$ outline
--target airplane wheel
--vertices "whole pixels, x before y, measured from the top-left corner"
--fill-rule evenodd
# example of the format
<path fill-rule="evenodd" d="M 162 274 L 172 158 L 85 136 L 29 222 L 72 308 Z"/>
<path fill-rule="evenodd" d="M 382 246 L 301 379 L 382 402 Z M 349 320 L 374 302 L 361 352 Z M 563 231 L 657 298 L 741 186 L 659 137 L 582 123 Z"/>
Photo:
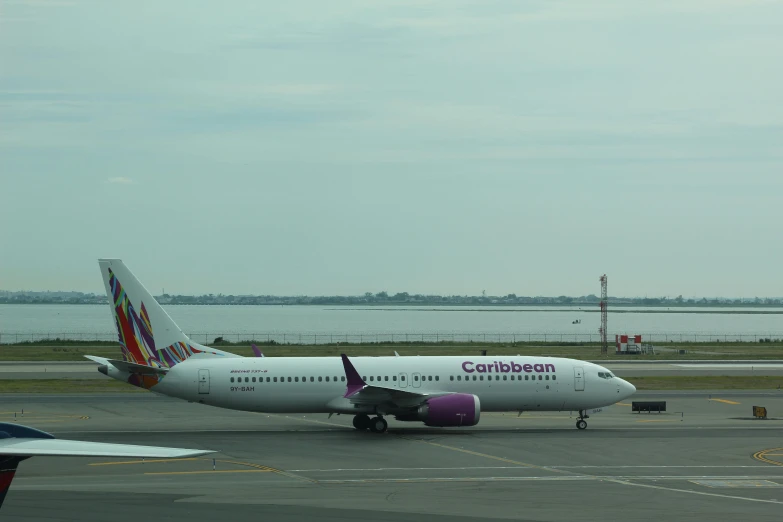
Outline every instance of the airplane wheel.
<path fill-rule="evenodd" d="M 354 416 L 353 421 L 353 425 L 355 429 L 360 430 L 365 430 L 369 428 L 371 422 L 369 416 L 365 414 L 362 414 Z"/>
<path fill-rule="evenodd" d="M 370 421 L 370 430 L 375 433 L 383 433 L 387 431 L 388 425 L 387 421 L 381 416 L 375 418 Z"/>
<path fill-rule="evenodd" d="M 586 421 L 581 419 L 577 421 L 576 426 L 579 430 L 583 430 L 586 429 L 587 425 Z"/>

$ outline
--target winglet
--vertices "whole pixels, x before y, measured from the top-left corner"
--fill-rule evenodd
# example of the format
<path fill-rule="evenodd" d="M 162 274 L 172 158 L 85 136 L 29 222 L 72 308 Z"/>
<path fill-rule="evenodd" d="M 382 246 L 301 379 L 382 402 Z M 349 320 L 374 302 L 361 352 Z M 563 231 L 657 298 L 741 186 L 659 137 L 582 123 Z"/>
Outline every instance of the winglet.
<path fill-rule="evenodd" d="M 366 387 L 366 384 L 354 367 L 353 365 L 345 354 L 341 354 L 341 356 L 347 380 L 347 388 L 344 397 L 345 399 L 357 393 Z"/>
<path fill-rule="evenodd" d="M 251 347 L 255 356 L 258 357 L 264 357 L 264 355 L 260 349 L 254 344 L 252 344 Z"/>

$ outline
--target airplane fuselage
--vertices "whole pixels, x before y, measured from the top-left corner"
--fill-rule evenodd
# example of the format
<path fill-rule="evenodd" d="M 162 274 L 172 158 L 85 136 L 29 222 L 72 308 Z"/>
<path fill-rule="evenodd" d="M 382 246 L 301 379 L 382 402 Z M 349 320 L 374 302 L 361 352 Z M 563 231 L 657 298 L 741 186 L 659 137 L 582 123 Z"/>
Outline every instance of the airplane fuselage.
<path fill-rule="evenodd" d="M 562 358 L 506 356 L 488 357 L 447 356 L 443 357 L 352 357 L 356 368 L 367 384 L 421 393 L 447 392 L 473 394 L 480 398 L 482 411 L 575 411 L 596 408 L 616 403 L 634 392 L 626 381 L 612 376 L 600 366 L 587 362 Z M 193 402 L 244 411 L 280 413 L 396 413 L 392 411 L 367 410 L 343 398 L 346 388 L 344 368 L 339 358 L 320 357 L 312 358 L 205 358 L 193 357 L 173 367 L 151 390 Z"/>

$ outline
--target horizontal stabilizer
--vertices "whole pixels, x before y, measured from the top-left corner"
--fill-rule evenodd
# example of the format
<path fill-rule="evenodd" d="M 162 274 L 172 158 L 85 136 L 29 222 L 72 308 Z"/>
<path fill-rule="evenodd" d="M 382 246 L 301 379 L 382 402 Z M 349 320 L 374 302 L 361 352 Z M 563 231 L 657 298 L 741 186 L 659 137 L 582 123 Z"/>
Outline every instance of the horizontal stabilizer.
<path fill-rule="evenodd" d="M 158 375 L 165 374 L 170 370 L 167 368 L 162 368 L 133 363 L 119 360 L 108 359 L 95 356 L 85 355 L 85 357 L 102 365 L 109 365 L 113 366 L 119 371 L 144 375 Z"/>

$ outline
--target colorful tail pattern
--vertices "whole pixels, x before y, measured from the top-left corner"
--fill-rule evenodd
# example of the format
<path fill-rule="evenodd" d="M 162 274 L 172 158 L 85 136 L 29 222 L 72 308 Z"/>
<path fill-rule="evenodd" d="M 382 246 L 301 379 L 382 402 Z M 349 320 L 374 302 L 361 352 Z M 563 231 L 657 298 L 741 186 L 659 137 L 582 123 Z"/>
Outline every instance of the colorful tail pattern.
<path fill-rule="evenodd" d="M 101 259 L 99 264 L 111 305 L 124 361 L 160 368 L 170 368 L 196 354 L 205 353 L 221 356 L 232 354 L 200 345 L 191 341 L 180 329 L 153 297 L 124 264 L 121 260 Z"/>

